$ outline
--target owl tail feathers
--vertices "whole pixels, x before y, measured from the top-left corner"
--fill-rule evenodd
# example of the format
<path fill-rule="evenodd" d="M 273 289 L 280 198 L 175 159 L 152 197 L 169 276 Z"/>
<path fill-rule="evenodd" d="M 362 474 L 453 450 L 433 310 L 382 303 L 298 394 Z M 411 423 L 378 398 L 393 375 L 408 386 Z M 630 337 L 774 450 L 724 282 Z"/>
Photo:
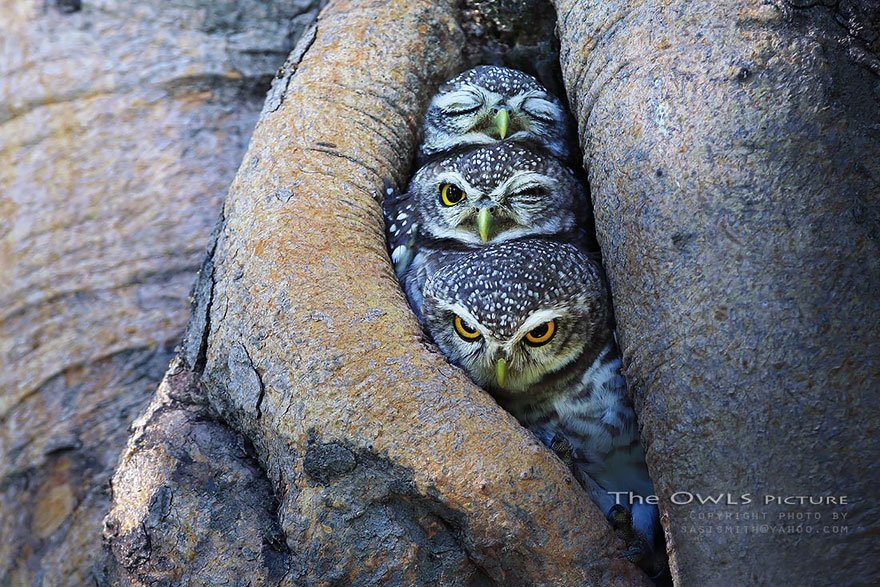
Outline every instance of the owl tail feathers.
<path fill-rule="evenodd" d="M 608 513 L 608 519 L 617 534 L 627 546 L 624 556 L 639 567 L 651 578 L 655 585 L 666 587 L 672 585 L 665 549 L 665 542 L 660 531 L 659 514 L 657 506 L 646 504 L 633 504 L 630 509 L 620 504 L 615 504 Z"/>
<path fill-rule="evenodd" d="M 574 458 L 574 449 L 563 436 L 541 429 L 534 429 L 535 434 L 547 446 L 568 466 L 579 483 L 605 515 L 615 532 L 626 544 L 625 556 L 644 571 L 658 587 L 673 587 L 666 554 L 665 543 L 659 521 L 659 511 L 656 505 L 644 503 L 619 503 L 618 498 L 599 485 Z"/>
<path fill-rule="evenodd" d="M 574 466 L 572 470 L 579 482 L 606 517 L 617 535 L 623 540 L 627 548 L 625 552 L 626 558 L 641 568 L 653 581 L 656 585 L 665 587 L 672 585 L 669 572 L 665 546 L 659 521 L 659 511 L 656 505 L 644 503 L 620 503 L 614 495 L 610 494 L 580 467 Z"/>

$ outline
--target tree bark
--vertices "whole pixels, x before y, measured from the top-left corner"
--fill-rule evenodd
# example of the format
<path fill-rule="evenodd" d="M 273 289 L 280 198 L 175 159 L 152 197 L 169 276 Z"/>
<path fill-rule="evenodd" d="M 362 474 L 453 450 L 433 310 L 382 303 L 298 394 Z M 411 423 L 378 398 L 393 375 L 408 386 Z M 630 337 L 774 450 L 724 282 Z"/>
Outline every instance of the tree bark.
<path fill-rule="evenodd" d="M 0 583 L 240 584 L 646 584 L 603 519 L 559 461 L 425 341 L 395 282 L 383 242 L 379 202 L 384 182 L 402 184 L 410 168 L 420 117 L 436 84 L 467 66 L 503 53 L 553 86 L 554 71 L 547 63 L 547 19 L 532 19 L 537 0 L 438 2 L 339 0 L 328 6 L 279 71 L 276 62 L 303 28 L 313 3 L 207 3 L 181 8 L 159 3 L 60 2 L 6 4 L 0 11 L 3 46 L 0 81 L 0 460 Z M 677 584 L 685 585 L 824 583 L 880 584 L 871 525 L 878 517 L 875 495 L 878 362 L 880 159 L 880 18 L 873 2 L 557 2 L 563 78 L 577 119 L 626 363 L 661 504 Z M 184 324 L 186 294 L 218 205 L 264 98 L 259 89 L 278 73 L 202 265 L 186 338 L 145 414 L 138 420 L 114 476 L 104 559 L 93 573 L 108 477 L 132 416 L 146 404 Z M 764 504 L 764 496 L 848 496 L 845 506 Z M 674 504 L 674 493 L 752 497 L 752 505 Z M 844 526 L 845 534 L 797 533 L 805 514 L 823 516 L 813 527 Z"/>
<path fill-rule="evenodd" d="M 603 518 L 558 459 L 427 343 L 396 282 L 385 247 L 379 202 L 384 182 L 402 183 L 410 167 L 421 116 L 436 86 L 464 66 L 462 49 L 467 43 L 454 2 L 333 1 L 303 38 L 276 81 L 225 205 L 224 218 L 202 273 L 181 360 L 220 418 L 253 443 L 257 460 L 266 471 L 279 502 L 276 516 L 286 541 L 287 571 L 281 583 L 303 585 L 442 584 L 446 585 L 647 584 L 644 576 L 622 556 L 622 547 Z M 156 410 L 142 421 L 114 478 L 114 501 L 107 522 L 109 582 L 143 584 L 167 571 L 167 552 L 182 560 L 179 542 L 215 532 L 202 509 L 176 508 L 173 515 L 162 514 L 177 491 L 198 495 L 200 488 L 182 488 L 177 459 L 142 459 L 143 446 L 162 446 L 163 455 L 177 451 Z M 236 569 L 246 568 L 229 546 L 212 542 L 198 551 L 201 560 L 235 560 Z M 256 512 L 259 490 L 224 497 L 230 503 L 242 500 Z M 260 533 L 240 532 L 250 552 L 259 552 Z M 271 556 L 253 562 L 268 577 Z"/>
<path fill-rule="evenodd" d="M 186 323 L 190 288 L 204 253 L 204 245 L 263 103 L 265 89 L 304 26 L 315 2 L 188 3 L 56 1 L 0 1 L 0 367 L 0 584 L 88 584 L 101 549 L 101 523 L 110 502 L 106 486 L 129 432 L 128 425 L 147 403 L 168 364 Z"/>
<path fill-rule="evenodd" d="M 680 585 L 795 584 L 879 584 L 876 487 L 880 480 L 876 446 L 880 373 L 878 213 L 880 209 L 880 11 L 876 2 L 580 2 L 557 0 L 563 73 L 580 129 L 595 208 L 597 232 L 612 287 L 627 376 L 636 399 L 651 471 L 663 504 L 674 574 Z M 751 495 L 752 505 L 674 505 L 673 493 Z M 765 496 L 847 496 L 848 505 L 762 504 Z M 847 533 L 824 534 L 822 526 L 846 525 Z M 712 531 L 724 525 L 747 528 L 747 532 Z M 798 525 L 819 528 L 815 534 L 798 533 Z M 730 520 L 743 513 L 767 516 Z"/>
<path fill-rule="evenodd" d="M 275 516 L 277 504 L 265 473 L 255 461 L 250 445 L 221 421 L 204 401 L 204 394 L 192 372 L 175 360 L 147 411 L 135 424 L 128 451 L 124 454 L 114 479 L 114 515 L 108 521 L 105 532 L 117 538 L 111 542 L 112 550 L 98 584 L 178 584 L 279 584 L 288 578 L 290 554 Z"/>

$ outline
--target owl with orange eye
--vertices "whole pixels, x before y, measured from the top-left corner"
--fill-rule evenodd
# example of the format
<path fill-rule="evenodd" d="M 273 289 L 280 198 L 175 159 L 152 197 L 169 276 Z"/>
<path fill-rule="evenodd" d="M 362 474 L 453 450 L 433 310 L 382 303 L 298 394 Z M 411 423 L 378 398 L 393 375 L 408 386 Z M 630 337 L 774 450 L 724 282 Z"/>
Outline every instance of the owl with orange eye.
<path fill-rule="evenodd" d="M 569 453 L 573 470 L 594 501 L 614 523 L 626 518 L 632 537 L 629 554 L 636 560 L 653 558 L 660 523 L 656 505 L 619 500 L 613 492 L 629 492 L 644 497 L 655 495 L 638 434 L 636 418 L 621 371 L 621 356 L 613 336 L 610 298 L 599 263 L 574 245 L 543 239 L 522 239 L 492 245 L 460 257 L 436 271 L 425 283 L 423 312 L 426 330 L 450 361 L 465 370 L 473 380 L 552 449 L 563 443 Z"/>
<path fill-rule="evenodd" d="M 416 314 L 421 315 L 422 289 L 426 279 L 440 267 L 466 253 L 490 244 L 531 236 L 539 236 L 564 241 L 586 243 L 584 227 L 589 217 L 586 188 L 579 177 L 555 158 L 542 151 L 526 145 L 504 142 L 446 155 L 427 164 L 417 171 L 405 193 L 395 194 L 392 190 L 387 194 L 383 205 L 390 253 L 398 277 Z"/>

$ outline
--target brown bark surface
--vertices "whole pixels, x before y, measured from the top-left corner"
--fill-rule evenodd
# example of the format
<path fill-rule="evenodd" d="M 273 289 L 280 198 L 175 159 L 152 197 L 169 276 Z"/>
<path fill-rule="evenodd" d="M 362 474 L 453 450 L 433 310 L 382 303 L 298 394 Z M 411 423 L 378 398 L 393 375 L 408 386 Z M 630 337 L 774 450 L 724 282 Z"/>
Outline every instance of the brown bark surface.
<path fill-rule="evenodd" d="M 715 1 L 578 2 L 558 0 L 563 72 L 579 125 L 595 206 L 598 237 L 612 286 L 627 374 L 639 408 L 650 468 L 663 501 L 674 572 L 681 585 L 879 584 L 876 490 L 880 477 L 876 448 L 880 359 L 877 319 L 880 314 L 880 106 L 878 54 L 880 11 L 876 2 L 786 3 Z M 751 494 L 752 505 L 670 505 L 670 496 L 679 490 L 710 496 Z M 849 506 L 762 505 L 763 496 L 848 496 Z M 765 524 L 783 527 L 784 531 L 711 532 L 717 524 L 751 528 Z M 715 522 L 700 515 L 733 515 L 764 512 L 766 519 Z M 796 531 L 806 512 L 823 516 L 815 535 Z M 848 527 L 847 534 L 823 534 L 820 528 L 837 523 Z M 847 513 L 847 522 L 833 522 L 833 513 Z"/>
<path fill-rule="evenodd" d="M 304 25 L 311 2 L 61 2 L 0 1 L 0 456 L 0 584 L 87 584 L 101 546 L 101 522 L 109 504 L 107 484 L 133 419 L 150 398 L 184 329 L 188 307 L 187 298 L 222 198 L 242 156 L 272 77 Z"/>
<path fill-rule="evenodd" d="M 132 419 L 147 402 L 181 332 L 188 289 L 223 194 L 244 150 L 268 81 L 304 24 L 308 3 L 83 3 L 0 3 L 0 305 L 0 583 L 212 584 L 224 580 L 279 584 L 644 585 L 600 515 L 558 460 L 425 341 L 397 286 L 385 249 L 379 207 L 383 182 L 402 183 L 409 170 L 420 116 L 439 81 L 497 51 L 546 72 L 545 20 L 525 18 L 535 0 L 508 3 L 340 0 L 328 6 L 279 71 L 202 267 L 186 341 L 130 439 L 114 479 L 104 562 L 93 572 L 109 476 Z M 663 509 L 675 577 L 681 585 L 880 583 L 871 526 L 876 520 L 879 347 L 875 323 L 880 311 L 880 175 L 879 10 L 875 2 L 578 2 L 558 0 L 563 73 L 579 125 L 629 378 Z M 846 514 L 846 533 L 809 535 L 795 531 L 802 514 Z M 763 495 L 847 495 L 846 506 L 763 506 Z M 682 491 L 709 496 L 750 494 L 752 505 L 672 505 L 670 495 Z M 705 515 L 764 514 L 736 524 L 746 532 L 718 532 Z"/>
<path fill-rule="evenodd" d="M 255 461 L 249 443 L 216 418 L 214 413 L 204 401 L 204 395 L 191 371 L 174 361 L 147 411 L 135 424 L 128 448 L 121 459 L 113 482 L 114 508 L 105 528 L 106 535 L 114 537 L 104 574 L 98 576 L 100 584 L 140 584 L 212 585 L 247 582 L 255 585 L 278 584 L 290 578 L 289 552 L 275 515 L 277 504 L 265 474 Z"/>
<path fill-rule="evenodd" d="M 251 441 L 279 500 L 277 516 L 289 550 L 284 584 L 384 584 L 513 585 L 645 584 L 645 577 L 625 559 L 605 520 L 555 456 L 427 344 L 396 282 L 385 247 L 379 201 L 384 180 L 402 183 L 410 166 L 420 118 L 436 85 L 462 68 L 465 39 L 454 3 L 370 1 L 331 2 L 292 54 L 275 85 L 226 202 L 223 221 L 199 282 L 194 313 L 182 352 L 183 364 L 198 377 L 210 404 L 226 422 Z M 160 570 L 162 558 L 137 558 L 140 544 L 159 542 L 161 552 L 171 552 L 175 525 L 151 523 L 179 464 L 168 458 L 144 475 L 137 442 L 168 447 L 154 415 L 146 417 L 141 440 L 133 439 L 114 480 L 114 504 L 106 526 L 110 549 L 109 580 L 144 584 Z M 197 508 L 185 536 L 214 531 Z"/>

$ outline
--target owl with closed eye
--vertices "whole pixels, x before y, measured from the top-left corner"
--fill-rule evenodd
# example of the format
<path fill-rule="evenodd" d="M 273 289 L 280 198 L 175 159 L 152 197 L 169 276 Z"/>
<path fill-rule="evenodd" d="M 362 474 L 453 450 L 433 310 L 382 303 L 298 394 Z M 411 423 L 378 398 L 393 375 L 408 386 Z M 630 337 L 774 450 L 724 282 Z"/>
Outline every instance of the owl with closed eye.
<path fill-rule="evenodd" d="M 636 418 L 621 371 L 621 357 L 613 335 L 610 301 L 600 264 L 574 245 L 541 239 L 524 239 L 494 244 L 462 256 L 435 272 L 424 285 L 424 324 L 429 334 L 451 362 L 457 365 L 548 446 L 555 448 L 562 441 L 569 449 L 572 468 L 599 507 L 613 521 L 623 509 L 638 540 L 632 555 L 643 558 L 652 555 L 659 524 L 658 507 L 643 503 L 631 504 L 608 492 L 630 492 L 643 496 L 654 495 L 638 433 Z"/>
<path fill-rule="evenodd" d="M 405 193 L 397 195 L 392 191 L 386 198 L 384 205 L 388 242 L 396 272 L 416 313 L 420 313 L 422 287 L 426 278 L 439 267 L 467 251 L 494 242 L 501 242 L 527 236 L 543 236 L 562 240 L 585 241 L 583 227 L 588 213 L 586 189 L 578 177 L 555 158 L 529 146 L 506 141 L 450 154 L 430 162 L 417 171 Z"/>
<path fill-rule="evenodd" d="M 560 100 L 548 91 L 533 77 L 520 71 L 498 66 L 479 66 L 462 73 L 443 84 L 431 101 L 423 121 L 423 140 L 419 152 L 419 161 L 423 162 L 436 155 L 466 146 L 491 144 L 503 140 L 535 144 L 566 162 L 572 162 L 576 151 L 570 116 Z"/>

